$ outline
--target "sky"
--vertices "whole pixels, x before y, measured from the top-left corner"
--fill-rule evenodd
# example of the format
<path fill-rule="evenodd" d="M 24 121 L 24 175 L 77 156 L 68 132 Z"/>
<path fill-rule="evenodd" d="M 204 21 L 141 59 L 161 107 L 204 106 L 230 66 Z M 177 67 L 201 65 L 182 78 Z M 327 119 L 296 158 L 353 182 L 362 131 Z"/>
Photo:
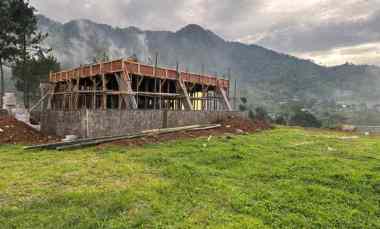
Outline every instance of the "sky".
<path fill-rule="evenodd" d="M 380 65 L 380 0 L 239 0 L 100 0 L 30 0 L 40 13 L 60 22 L 65 22 L 76 19 L 89 19 L 95 22 L 121 27 L 135 26 L 145 30 L 166 30 L 175 31 L 189 24 L 198 24 L 205 28 L 209 29 L 227 40 L 260 45 L 273 50 L 312 60 L 319 64 L 329 66 L 343 64 L 347 62 L 358 64 L 373 64 Z"/>

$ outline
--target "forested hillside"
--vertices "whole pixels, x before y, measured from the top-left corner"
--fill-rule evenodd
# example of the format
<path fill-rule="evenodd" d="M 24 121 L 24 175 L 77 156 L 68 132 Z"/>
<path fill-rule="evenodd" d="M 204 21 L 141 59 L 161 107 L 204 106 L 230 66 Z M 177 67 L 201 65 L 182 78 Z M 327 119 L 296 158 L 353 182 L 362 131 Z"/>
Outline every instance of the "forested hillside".
<path fill-rule="evenodd" d="M 174 66 L 178 60 L 182 69 L 197 72 L 206 72 L 226 77 L 229 68 L 232 73 L 232 79 L 238 79 L 238 83 L 242 96 L 248 96 L 250 103 L 254 105 L 264 105 L 270 109 L 278 107 L 278 103 L 296 100 L 327 102 L 335 101 L 356 104 L 365 103 L 371 106 L 377 103 L 380 97 L 380 68 L 373 66 L 360 66 L 349 64 L 333 67 L 324 67 L 307 60 L 303 60 L 289 55 L 283 54 L 258 46 L 226 41 L 214 33 L 197 25 L 189 25 L 176 32 L 162 31 L 144 31 L 134 27 L 122 28 L 115 28 L 108 25 L 95 23 L 88 20 L 75 20 L 64 24 L 53 21 L 46 17 L 39 15 L 39 27 L 41 31 L 48 32 L 49 36 L 45 44 L 53 49 L 55 54 L 62 63 L 62 67 L 72 67 L 89 63 L 98 56 L 106 55 L 111 58 L 118 58 L 125 57 L 135 54 L 143 62 L 152 63 L 156 52 L 159 52 L 159 65 Z"/>

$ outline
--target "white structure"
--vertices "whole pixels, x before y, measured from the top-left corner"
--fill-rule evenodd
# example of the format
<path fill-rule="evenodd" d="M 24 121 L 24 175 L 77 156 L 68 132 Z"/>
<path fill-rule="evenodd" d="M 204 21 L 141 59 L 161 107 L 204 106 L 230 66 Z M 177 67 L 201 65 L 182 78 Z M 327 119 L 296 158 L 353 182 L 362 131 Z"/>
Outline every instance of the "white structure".
<path fill-rule="evenodd" d="M 7 110 L 11 111 L 16 108 L 17 103 L 16 101 L 16 97 L 15 93 L 5 93 L 4 97 L 3 98 L 3 109 L 7 109 Z"/>

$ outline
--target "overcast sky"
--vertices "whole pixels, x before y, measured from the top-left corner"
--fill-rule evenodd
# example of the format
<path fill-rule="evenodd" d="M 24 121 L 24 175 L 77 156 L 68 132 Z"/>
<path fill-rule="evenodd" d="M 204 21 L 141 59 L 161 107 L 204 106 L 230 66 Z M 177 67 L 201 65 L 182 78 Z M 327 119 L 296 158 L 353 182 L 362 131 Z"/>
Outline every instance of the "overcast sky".
<path fill-rule="evenodd" d="M 175 31 L 189 24 L 198 24 L 213 31 L 227 40 L 241 41 L 248 44 L 255 43 L 274 50 L 295 55 L 303 58 L 312 59 L 319 64 L 328 65 L 334 65 L 349 62 L 360 64 L 368 63 L 380 65 L 380 0 L 184 0 L 180 1 L 172 0 L 61 0 L 57 1 L 47 0 L 30 0 L 40 13 L 61 22 L 65 22 L 75 19 L 84 18 L 103 23 L 121 27 L 135 26 L 142 29 L 155 30 L 168 30 Z"/>

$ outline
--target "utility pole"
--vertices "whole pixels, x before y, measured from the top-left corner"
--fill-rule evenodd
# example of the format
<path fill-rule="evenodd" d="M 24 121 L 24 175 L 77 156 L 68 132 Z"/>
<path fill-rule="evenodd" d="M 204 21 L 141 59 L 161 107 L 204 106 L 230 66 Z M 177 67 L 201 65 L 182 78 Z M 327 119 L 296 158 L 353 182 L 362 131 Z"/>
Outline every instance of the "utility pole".
<path fill-rule="evenodd" d="M 0 109 L 4 108 L 3 107 L 3 105 L 4 101 L 3 101 L 5 92 L 4 77 L 3 63 L 1 57 L 0 59 L 0 68 L 1 80 L 0 78 L 1 84 L 0 100 Z"/>
<path fill-rule="evenodd" d="M 156 79 L 157 73 L 156 73 L 158 66 L 158 57 L 159 53 L 157 52 L 155 52 L 155 62 L 154 69 L 155 67 L 154 72 L 154 92 L 157 92 L 157 77 Z M 154 109 L 156 109 L 157 102 L 158 98 L 154 97 L 153 100 L 154 98 Z M 159 100 L 159 104 L 161 104 L 161 99 L 162 99 L 160 94 Z M 159 90 L 159 93 L 161 94 L 161 90 Z M 159 105 L 160 108 L 158 109 L 161 109 L 161 105 Z M 161 81 L 160 84 L 161 86 Z"/>
<path fill-rule="evenodd" d="M 235 79 L 234 84 L 235 82 L 234 89 L 234 110 L 238 109 L 237 108 L 236 104 L 237 106 L 237 79 Z"/>
<path fill-rule="evenodd" d="M 176 70 L 177 80 L 178 82 L 180 77 L 179 68 L 179 63 L 177 59 L 176 64 Z M 176 98 L 175 101 L 176 105 L 173 107 L 178 107 L 173 109 L 178 109 L 178 110 L 182 109 L 180 107 L 180 99 L 177 100 Z M 177 90 L 177 85 L 176 87 L 176 92 Z"/>
<path fill-rule="evenodd" d="M 228 68 L 227 73 L 227 77 L 229 84 L 228 83 L 229 87 L 227 93 L 228 93 L 227 95 L 229 98 L 230 94 L 231 84 L 230 86 L 231 78 L 231 68 Z"/>

